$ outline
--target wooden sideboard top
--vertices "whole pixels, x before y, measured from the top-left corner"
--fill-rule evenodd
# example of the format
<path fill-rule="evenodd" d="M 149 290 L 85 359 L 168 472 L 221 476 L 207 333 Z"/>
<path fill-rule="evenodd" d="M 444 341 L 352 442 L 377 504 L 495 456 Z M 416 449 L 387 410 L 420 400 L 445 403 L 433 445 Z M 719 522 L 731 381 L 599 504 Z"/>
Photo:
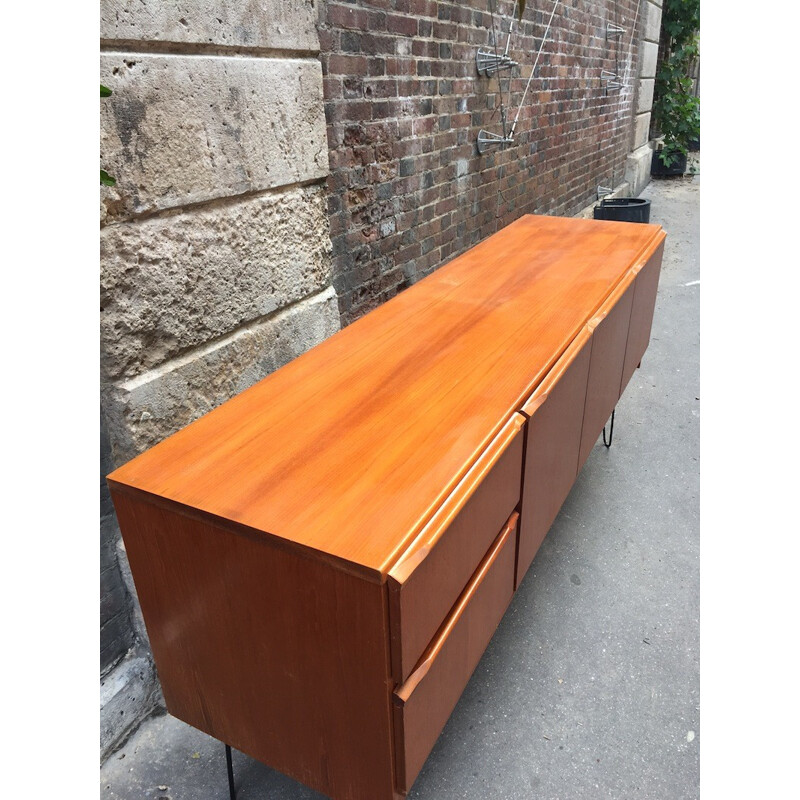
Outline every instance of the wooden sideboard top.
<path fill-rule="evenodd" d="M 417 533 L 512 414 L 516 412 L 630 268 L 641 265 L 665 238 L 661 226 L 527 215 L 492 236 L 346 328 L 109 475 L 108 482 L 115 491 L 141 491 L 231 523 L 252 535 L 269 535 L 291 547 L 303 548 L 381 581 Z"/>

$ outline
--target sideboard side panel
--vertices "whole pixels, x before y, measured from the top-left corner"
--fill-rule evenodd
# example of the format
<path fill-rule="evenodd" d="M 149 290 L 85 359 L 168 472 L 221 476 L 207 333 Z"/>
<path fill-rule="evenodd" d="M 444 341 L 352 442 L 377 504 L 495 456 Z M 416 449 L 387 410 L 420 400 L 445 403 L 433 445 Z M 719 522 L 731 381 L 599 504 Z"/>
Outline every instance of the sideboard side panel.
<path fill-rule="evenodd" d="M 393 779 L 388 639 L 385 586 L 336 569 L 331 565 L 275 547 L 263 541 L 116 491 L 114 501 L 168 709 L 172 715 L 336 800 L 386 800 L 394 797 Z"/>

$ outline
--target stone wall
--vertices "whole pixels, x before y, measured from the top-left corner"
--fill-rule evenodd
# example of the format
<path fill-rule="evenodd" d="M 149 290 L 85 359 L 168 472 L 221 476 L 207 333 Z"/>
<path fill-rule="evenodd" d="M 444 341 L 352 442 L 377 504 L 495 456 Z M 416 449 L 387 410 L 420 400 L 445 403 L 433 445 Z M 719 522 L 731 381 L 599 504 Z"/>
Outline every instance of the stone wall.
<path fill-rule="evenodd" d="M 641 0 L 639 13 L 642 18 L 641 33 L 641 55 L 636 84 L 637 100 L 630 148 L 631 152 L 627 161 L 625 177 L 630 186 L 632 194 L 638 194 L 646 186 L 650 179 L 652 152 L 650 141 L 650 124 L 660 36 L 662 0 Z"/>
<path fill-rule="evenodd" d="M 572 216 L 597 199 L 598 184 L 617 189 L 624 183 L 634 118 L 649 111 L 645 72 L 639 82 L 640 66 L 649 62 L 651 45 L 639 46 L 650 0 L 565 0 L 559 4 L 519 119 L 512 146 L 479 156 L 475 142 L 480 129 L 501 133 L 501 93 L 509 124 L 514 121 L 553 7 L 553 2 L 528 2 L 522 23 L 515 28 L 509 53 L 521 66 L 491 78 L 477 74 L 475 56 L 478 48 L 504 51 L 513 0 L 327 0 L 322 12 L 320 35 L 331 173 L 328 180 L 335 283 L 343 322 L 347 324 L 526 212 Z M 601 70 L 617 72 L 627 88 L 606 92 Z M 625 28 L 621 37 L 606 39 L 609 22 Z"/>
<path fill-rule="evenodd" d="M 112 90 L 112 96 L 101 101 L 100 165 L 117 180 L 114 187 L 101 187 L 101 400 L 103 444 L 101 466 L 101 600 L 102 751 L 107 754 L 159 700 L 144 630 L 125 578 L 127 569 L 113 512 L 102 486 L 105 474 L 332 334 L 340 324 L 332 285 L 325 180 L 329 170 L 314 0 L 218 1 L 101 0 L 100 82 Z"/>

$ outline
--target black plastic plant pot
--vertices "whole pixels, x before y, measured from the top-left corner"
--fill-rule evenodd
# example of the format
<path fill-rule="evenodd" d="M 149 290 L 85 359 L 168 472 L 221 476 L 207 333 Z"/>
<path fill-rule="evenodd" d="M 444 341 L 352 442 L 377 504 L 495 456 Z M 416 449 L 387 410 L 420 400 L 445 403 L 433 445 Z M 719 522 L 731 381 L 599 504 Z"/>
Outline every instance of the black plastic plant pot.
<path fill-rule="evenodd" d="M 649 199 L 627 197 L 611 198 L 601 200 L 599 205 L 594 207 L 594 219 L 601 220 L 610 220 L 643 223 L 649 223 L 651 203 Z"/>
<path fill-rule="evenodd" d="M 665 166 L 661 158 L 661 151 L 654 150 L 651 165 L 651 175 L 660 177 L 679 176 L 685 174 L 687 167 L 687 156 L 684 154 L 680 154 L 671 162 L 669 166 Z"/>

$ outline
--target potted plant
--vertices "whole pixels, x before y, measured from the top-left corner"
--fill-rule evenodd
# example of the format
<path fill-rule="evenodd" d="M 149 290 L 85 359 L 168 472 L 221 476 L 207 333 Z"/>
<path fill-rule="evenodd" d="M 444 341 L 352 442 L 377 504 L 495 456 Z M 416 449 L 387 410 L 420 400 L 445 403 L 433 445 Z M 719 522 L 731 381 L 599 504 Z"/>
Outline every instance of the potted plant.
<path fill-rule="evenodd" d="M 653 175 L 682 175 L 685 171 L 690 144 L 699 140 L 700 132 L 699 99 L 693 93 L 692 67 L 699 54 L 699 29 L 700 17 L 699 0 L 664 0 L 662 12 L 662 22 L 659 64 L 656 76 L 651 128 L 651 133 L 655 137 L 663 137 L 663 144 L 654 151 L 651 171 Z"/>

